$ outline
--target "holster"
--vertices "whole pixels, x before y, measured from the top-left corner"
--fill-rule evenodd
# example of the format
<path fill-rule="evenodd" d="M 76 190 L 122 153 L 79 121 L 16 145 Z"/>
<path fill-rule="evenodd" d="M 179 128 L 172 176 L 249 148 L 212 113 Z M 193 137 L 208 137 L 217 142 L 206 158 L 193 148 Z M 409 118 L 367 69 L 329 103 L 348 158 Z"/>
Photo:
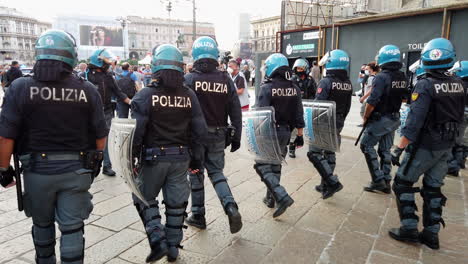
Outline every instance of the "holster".
<path fill-rule="evenodd" d="M 83 167 L 86 169 L 92 170 L 93 172 L 93 178 L 94 178 L 100 173 L 101 165 L 102 167 L 103 155 L 103 151 L 87 151 L 83 157 Z"/>

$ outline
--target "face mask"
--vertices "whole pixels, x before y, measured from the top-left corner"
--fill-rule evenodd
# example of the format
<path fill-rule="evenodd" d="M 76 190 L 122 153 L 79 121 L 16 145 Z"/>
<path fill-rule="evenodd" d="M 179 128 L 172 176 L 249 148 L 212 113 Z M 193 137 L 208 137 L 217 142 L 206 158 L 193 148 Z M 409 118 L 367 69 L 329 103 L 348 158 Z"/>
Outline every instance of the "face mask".
<path fill-rule="evenodd" d="M 228 73 L 232 74 L 233 73 L 233 69 L 229 67 L 228 66 L 227 71 Z"/>
<path fill-rule="evenodd" d="M 370 74 L 369 70 L 366 70 L 365 73 L 365 75 L 370 75 Z"/>

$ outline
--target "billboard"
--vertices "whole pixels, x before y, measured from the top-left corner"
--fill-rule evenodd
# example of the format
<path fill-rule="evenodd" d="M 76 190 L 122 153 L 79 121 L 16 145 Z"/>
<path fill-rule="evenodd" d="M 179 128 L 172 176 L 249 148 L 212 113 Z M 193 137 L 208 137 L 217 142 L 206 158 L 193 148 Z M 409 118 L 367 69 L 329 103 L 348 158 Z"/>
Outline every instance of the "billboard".
<path fill-rule="evenodd" d="M 113 27 L 96 26 L 84 25 L 80 25 L 80 46 L 88 46 L 111 47 L 123 47 L 123 34 L 121 28 Z"/>
<path fill-rule="evenodd" d="M 282 34 L 281 51 L 286 57 L 290 58 L 305 57 L 316 57 L 318 52 L 318 47 L 319 32 L 315 30 L 311 31 L 304 31 L 285 33 Z"/>

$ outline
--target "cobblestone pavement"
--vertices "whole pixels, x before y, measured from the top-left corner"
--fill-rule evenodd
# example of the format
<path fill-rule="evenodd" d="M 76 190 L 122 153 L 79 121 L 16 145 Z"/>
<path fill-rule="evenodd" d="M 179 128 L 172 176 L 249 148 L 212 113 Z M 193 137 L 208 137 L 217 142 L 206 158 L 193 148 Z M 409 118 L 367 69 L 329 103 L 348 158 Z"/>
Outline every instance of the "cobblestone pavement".
<path fill-rule="evenodd" d="M 207 213 L 208 229 L 203 231 L 189 227 L 185 232 L 179 263 L 371 263 L 379 264 L 398 263 L 468 263 L 468 206 L 466 199 L 468 192 L 468 174 L 464 170 L 461 178 L 447 177 L 443 191 L 449 199 L 443 215 L 448 226 L 441 231 L 441 250 L 435 252 L 424 246 L 404 244 L 391 240 L 387 234 L 388 228 L 399 226 L 393 195 L 385 195 L 362 192 L 362 187 L 370 180 L 363 156 L 351 140 L 344 140 L 341 153 L 337 157 L 337 172 L 345 188 L 327 201 L 323 201 L 313 187 L 320 181 L 317 172 L 307 160 L 304 149 L 298 150 L 298 158 L 290 160 L 285 167 L 282 182 L 295 200 L 295 204 L 282 216 L 277 219 L 272 218 L 272 210 L 265 207 L 261 201 L 265 193 L 265 187 L 252 168 L 252 162 L 238 155 L 228 154 L 225 171 L 243 217 L 244 227 L 238 234 L 233 235 L 229 233 L 228 221 L 211 186 L 207 181 Z M 128 188 L 119 177 L 113 178 L 100 175 L 92 187 L 94 209 L 85 229 L 86 241 L 86 263 L 110 263 L 114 264 L 143 263 L 149 249 L 143 227 L 133 206 Z M 2 190 L 0 192 L 0 263 L 33 263 L 34 256 L 33 245 L 30 233 L 32 221 L 17 211 L 14 189 Z"/>

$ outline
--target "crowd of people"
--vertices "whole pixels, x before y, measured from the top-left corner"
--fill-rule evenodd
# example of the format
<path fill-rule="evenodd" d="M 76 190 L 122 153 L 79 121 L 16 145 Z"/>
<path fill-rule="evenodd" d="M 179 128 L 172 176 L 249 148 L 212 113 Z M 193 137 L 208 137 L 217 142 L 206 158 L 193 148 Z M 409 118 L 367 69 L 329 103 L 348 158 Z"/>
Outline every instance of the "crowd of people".
<path fill-rule="evenodd" d="M 112 53 L 105 49 L 98 49 L 90 56 L 88 64 L 77 64 L 77 49 L 73 36 L 61 30 L 49 30 L 41 35 L 36 44 L 36 62 L 31 76 L 21 78 L 12 67 L 7 73 L 8 83 L 0 117 L 0 184 L 12 187 L 20 169 L 24 176 L 24 192 L 17 193 L 24 203 L 24 212 L 33 219 L 32 235 L 36 253 L 36 263 L 56 263 L 55 244 L 57 222 L 61 234 L 60 263 L 84 263 L 84 220 L 88 218 L 93 207 L 89 188 L 98 174 L 116 176 L 113 166 L 132 166 L 125 178 L 138 188 L 132 192 L 133 202 L 145 228 L 150 250 L 145 262 L 153 262 L 167 256 L 169 262 L 177 261 L 185 223 L 196 228 L 206 229 L 205 193 L 204 189 L 205 169 L 228 219 L 231 234 L 239 232 L 243 225 L 238 205 L 223 172 L 225 161 L 225 148 L 234 153 L 240 148 L 243 125 L 243 111 L 254 111 L 258 107 L 273 107 L 276 133 L 281 156 L 296 158 L 296 149 L 304 146 L 304 128 L 312 129 L 311 124 L 320 125 L 320 120 L 305 120 L 302 99 L 335 102 L 334 119 L 338 141 L 351 107 L 353 88 L 349 76 L 350 58 L 346 51 L 337 49 L 327 52 L 320 62 L 297 59 L 292 68 L 284 55 L 275 52 L 265 60 L 264 76 L 254 108 L 249 102 L 248 82 L 255 79 L 254 68 L 238 60 L 229 60 L 226 64 L 220 63 L 217 42 L 209 37 L 200 37 L 194 42 L 192 50 L 193 63 L 187 66 L 179 49 L 167 43 L 155 49 L 151 64 L 140 67 L 123 63 L 118 66 Z M 400 227 L 389 229 L 389 236 L 400 241 L 421 243 L 438 250 L 440 225 L 444 225 L 442 212 L 446 199 L 441 190 L 449 161 L 464 168 L 463 136 L 466 124 L 464 113 L 468 83 L 468 63 L 464 61 L 456 63 L 455 50 L 448 39 L 434 39 L 427 43 L 421 54 L 417 84 L 409 90 L 409 81 L 402 71 L 400 48 L 387 44 L 379 50 L 376 60 L 362 66 L 359 78 L 366 79 L 361 99 L 363 134 L 359 144 L 368 166 L 371 181 L 364 191 L 386 194 L 394 192 L 400 219 Z M 294 202 L 281 182 L 282 164 L 276 160 L 254 160 L 253 168 L 265 186 L 266 194 L 262 202 L 269 208 L 274 208 L 273 218 L 283 215 Z M 325 200 L 331 198 L 344 187 L 335 171 L 337 160 L 334 150 L 317 146 L 311 143 L 306 155 L 322 178 L 315 188 Z M 132 149 L 119 149 L 117 155 L 129 150 L 131 158 L 121 164 L 112 164 L 109 154 L 109 145 L 116 142 L 107 138 L 116 112 L 121 119 L 134 120 Z M 400 110 L 403 102 L 411 105 L 398 147 L 392 149 L 395 132 L 400 125 Z M 421 193 L 423 200 L 423 231 L 419 232 L 415 193 Z M 162 222 L 159 204 L 165 203 L 165 223 Z M 191 196 L 191 214 L 187 219 L 186 207 Z M 395 177 L 390 176 L 392 166 L 399 166 Z M 422 175 L 423 188 L 414 186 Z M 161 191 L 165 201 L 156 200 Z M 16 167 L 9 166 L 12 155 Z"/>

